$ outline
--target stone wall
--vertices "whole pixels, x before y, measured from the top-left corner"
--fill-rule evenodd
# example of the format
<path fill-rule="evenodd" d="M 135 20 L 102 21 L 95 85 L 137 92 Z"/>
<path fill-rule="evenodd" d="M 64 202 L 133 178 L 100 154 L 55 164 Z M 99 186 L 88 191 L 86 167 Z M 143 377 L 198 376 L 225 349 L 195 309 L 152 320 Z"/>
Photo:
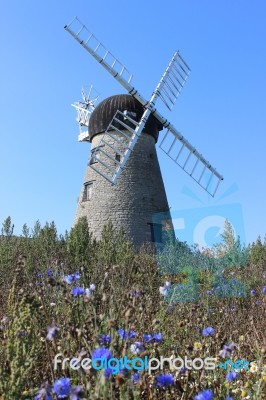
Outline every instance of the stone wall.
<path fill-rule="evenodd" d="M 84 184 L 81 189 L 75 220 L 75 224 L 81 216 L 87 216 L 89 227 L 95 238 L 99 239 L 104 225 L 111 220 L 115 228 L 123 228 L 126 234 L 133 242 L 136 247 L 151 240 L 151 226 L 148 224 L 153 222 L 153 217 L 154 213 L 169 211 L 167 199 L 159 165 L 155 145 L 155 140 L 150 134 L 142 133 L 116 185 L 112 185 L 91 168 L 87 167 L 84 183 L 93 182 L 90 200 L 84 201 Z M 98 134 L 92 140 L 91 149 L 97 146 L 102 138 L 103 134 Z M 112 131 L 112 135 L 120 135 L 116 132 Z"/>

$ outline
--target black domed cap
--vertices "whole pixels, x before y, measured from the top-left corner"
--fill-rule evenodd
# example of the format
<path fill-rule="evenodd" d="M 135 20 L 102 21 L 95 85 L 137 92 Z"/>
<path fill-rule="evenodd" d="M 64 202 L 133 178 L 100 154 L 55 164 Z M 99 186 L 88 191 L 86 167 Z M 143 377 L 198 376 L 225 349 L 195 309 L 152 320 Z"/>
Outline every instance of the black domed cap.
<path fill-rule="evenodd" d="M 105 132 L 117 110 L 123 112 L 127 110 L 129 112 L 129 116 L 134 120 L 139 121 L 144 111 L 144 107 L 132 96 L 128 94 L 121 94 L 112 96 L 102 101 L 95 109 L 91 115 L 89 122 L 89 131 L 90 141 L 96 135 Z M 143 132 L 152 135 L 157 143 L 159 131 L 163 129 L 162 124 L 153 116 L 151 114 L 144 128 Z"/>

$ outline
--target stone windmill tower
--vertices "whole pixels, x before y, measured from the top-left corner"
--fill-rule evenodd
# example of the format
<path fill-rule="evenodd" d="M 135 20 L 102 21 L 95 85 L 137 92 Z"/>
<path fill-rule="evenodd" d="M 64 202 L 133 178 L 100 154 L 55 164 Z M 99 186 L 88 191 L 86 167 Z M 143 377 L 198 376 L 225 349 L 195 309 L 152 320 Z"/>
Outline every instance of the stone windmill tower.
<path fill-rule="evenodd" d="M 80 130 L 79 140 L 91 142 L 90 156 L 78 203 L 76 220 L 86 215 L 92 234 L 99 239 L 103 227 L 110 219 L 116 228 L 122 228 L 136 246 L 149 242 L 161 243 L 164 231 L 173 229 L 170 213 L 155 146 L 160 130 L 167 129 L 160 146 L 163 151 L 209 193 L 214 196 L 220 182 L 223 178 L 183 136 L 155 109 L 155 103 L 159 98 L 171 110 L 190 72 L 189 68 L 177 51 L 170 62 L 149 101 L 143 98 L 131 84 L 132 75 L 128 71 L 87 29 L 76 17 L 65 29 L 103 66 L 116 78 L 129 93 L 110 97 L 101 102 L 95 109 L 94 105 L 95 101 L 83 94 L 83 102 L 73 104 L 77 111 Z"/>

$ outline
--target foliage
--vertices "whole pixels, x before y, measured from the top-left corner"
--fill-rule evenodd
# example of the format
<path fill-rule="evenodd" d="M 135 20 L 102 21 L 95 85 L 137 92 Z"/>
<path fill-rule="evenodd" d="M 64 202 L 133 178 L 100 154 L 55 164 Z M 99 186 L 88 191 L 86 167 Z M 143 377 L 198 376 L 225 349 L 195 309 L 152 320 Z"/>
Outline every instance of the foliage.
<path fill-rule="evenodd" d="M 89 231 L 86 219 L 82 219 L 63 237 L 58 235 L 54 222 L 43 226 L 37 221 L 32 231 L 24 224 L 21 237 L 14 237 L 12 221 L 8 219 L 4 222 L 0 242 L 0 288 L 1 292 L 0 313 L 0 400 L 58 399 L 58 385 L 68 381 L 59 378 L 70 378 L 71 392 L 63 398 L 72 400 L 79 399 L 160 400 L 164 399 L 187 400 L 207 397 L 206 390 L 214 394 L 213 399 L 265 399 L 266 375 L 265 349 L 266 265 L 264 255 L 264 243 L 256 243 L 246 249 L 234 238 L 230 225 L 226 226 L 221 247 L 204 251 L 170 238 L 157 253 L 151 247 L 134 250 L 121 231 L 117 232 L 110 223 L 105 226 L 101 240 L 96 242 Z M 166 362 L 163 371 L 139 371 L 138 379 L 129 371 L 122 369 L 115 375 L 107 375 L 106 371 L 71 369 L 68 363 L 65 370 L 60 363 L 58 369 L 54 369 L 54 357 L 59 353 L 67 357 L 92 357 L 93 352 L 103 346 L 103 336 L 110 335 L 111 341 L 104 344 L 115 357 L 181 357 L 195 358 L 216 357 L 218 362 L 224 360 L 221 354 L 225 345 L 233 344 L 229 359 L 243 359 L 256 362 L 249 371 L 241 370 L 238 378 L 232 381 L 226 379 L 226 371 L 220 368 L 213 370 L 186 370 L 171 371 Z M 143 348 L 139 355 L 132 354 L 132 344 L 141 342 Z M 243 261 L 247 253 L 253 262 L 250 275 L 250 264 Z"/>

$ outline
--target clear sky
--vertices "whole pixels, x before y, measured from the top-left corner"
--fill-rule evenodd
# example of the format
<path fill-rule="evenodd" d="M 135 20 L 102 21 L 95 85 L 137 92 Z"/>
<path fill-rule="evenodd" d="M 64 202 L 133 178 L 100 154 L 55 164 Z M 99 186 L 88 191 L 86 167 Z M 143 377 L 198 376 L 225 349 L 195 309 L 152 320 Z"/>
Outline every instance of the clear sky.
<path fill-rule="evenodd" d="M 77 142 L 78 126 L 71 103 L 80 99 L 81 89 L 92 84 L 100 94 L 100 100 L 125 91 L 63 28 L 76 15 L 133 74 L 133 85 L 148 98 L 158 82 L 174 51 L 178 49 L 192 70 L 190 77 L 172 112 L 168 112 L 162 104 L 158 108 L 225 178 L 213 200 L 159 149 L 158 153 L 171 211 L 182 239 L 182 229 L 190 225 L 196 238 L 216 235 L 222 217 L 235 219 L 235 227 L 247 243 L 255 240 L 259 234 L 264 237 L 266 230 L 265 198 L 266 94 L 266 4 L 264 0 L 215 0 L 148 0 L 144 1 L 98 0 L 53 1 L 49 0 L 1 0 L 0 5 L 0 73 L 1 79 L 0 102 L 0 176 L 1 180 L 0 221 L 10 215 L 19 234 L 24 223 L 31 227 L 38 218 L 42 224 L 55 220 L 59 233 L 64 233 L 72 224 L 88 158 L 89 145 Z"/>

